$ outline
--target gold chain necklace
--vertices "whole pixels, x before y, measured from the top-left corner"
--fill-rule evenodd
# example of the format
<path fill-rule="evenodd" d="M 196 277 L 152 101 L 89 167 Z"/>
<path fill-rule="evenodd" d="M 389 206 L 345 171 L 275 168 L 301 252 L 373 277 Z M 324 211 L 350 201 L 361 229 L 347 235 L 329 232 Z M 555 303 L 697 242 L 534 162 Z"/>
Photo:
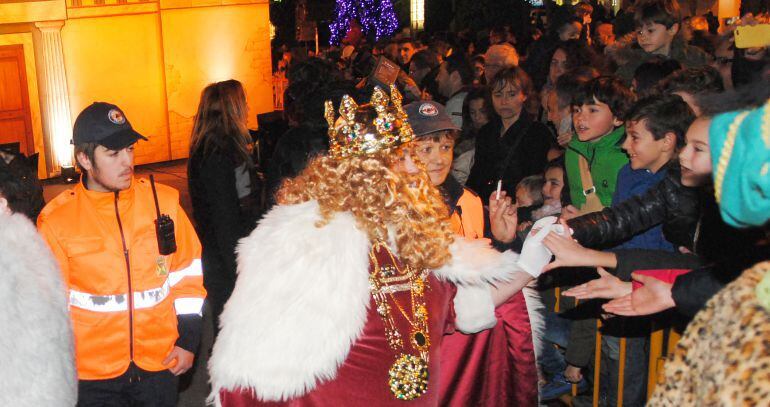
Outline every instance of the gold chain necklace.
<path fill-rule="evenodd" d="M 403 271 L 399 268 L 392 252 L 383 241 L 375 241 L 369 254 L 373 269 L 370 275 L 370 289 L 378 313 L 382 319 L 388 345 L 399 354 L 389 370 L 389 386 L 391 391 L 398 399 L 407 400 L 416 399 L 426 392 L 428 387 L 428 364 L 430 341 L 428 330 L 428 314 L 424 299 L 427 274 L 415 273 L 408 265 Z M 393 317 L 391 301 L 411 327 L 409 342 L 417 354 L 408 354 L 404 348 L 403 336 L 398 330 Z M 409 289 L 411 304 L 411 318 L 394 296 L 394 287 Z M 380 265 L 375 255 L 381 249 L 386 251 L 390 257 L 392 265 Z M 402 283 L 387 285 L 391 283 Z"/>

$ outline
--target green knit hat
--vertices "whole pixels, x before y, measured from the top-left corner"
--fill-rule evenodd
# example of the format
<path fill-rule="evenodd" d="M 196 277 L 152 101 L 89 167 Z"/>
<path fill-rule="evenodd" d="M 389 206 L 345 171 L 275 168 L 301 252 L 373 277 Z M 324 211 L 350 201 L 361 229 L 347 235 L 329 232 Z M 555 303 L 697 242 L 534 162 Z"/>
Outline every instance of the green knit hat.
<path fill-rule="evenodd" d="M 764 105 L 756 109 L 724 113 L 713 117 L 709 133 L 712 157 L 715 194 L 724 221 L 734 227 L 763 226 L 770 218 L 770 98 Z"/>

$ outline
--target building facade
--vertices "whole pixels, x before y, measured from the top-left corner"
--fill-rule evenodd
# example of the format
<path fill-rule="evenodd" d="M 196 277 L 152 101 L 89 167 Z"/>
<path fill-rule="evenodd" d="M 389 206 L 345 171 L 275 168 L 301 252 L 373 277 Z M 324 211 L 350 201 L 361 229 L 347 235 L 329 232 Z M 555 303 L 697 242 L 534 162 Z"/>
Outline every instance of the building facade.
<path fill-rule="evenodd" d="M 40 153 L 39 175 L 42 179 L 57 176 L 63 168 L 73 166 L 71 139 L 74 119 L 80 111 L 94 101 L 108 101 L 122 108 L 136 130 L 148 137 L 150 141 L 138 143 L 136 149 L 136 163 L 143 164 L 187 157 L 192 124 L 201 91 L 208 83 L 233 78 L 244 83 L 249 104 L 249 127 L 256 128 L 256 115 L 273 110 L 269 9 L 268 0 L 3 0 L 0 4 L 0 144 L 18 145 L 23 154 Z"/>

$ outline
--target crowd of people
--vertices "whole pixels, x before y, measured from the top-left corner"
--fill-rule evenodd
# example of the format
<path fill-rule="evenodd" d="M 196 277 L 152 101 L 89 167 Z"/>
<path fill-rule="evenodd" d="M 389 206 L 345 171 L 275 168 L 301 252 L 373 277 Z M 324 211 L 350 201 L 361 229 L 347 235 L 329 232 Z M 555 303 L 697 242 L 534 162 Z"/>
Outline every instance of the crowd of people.
<path fill-rule="evenodd" d="M 179 376 L 191 368 L 197 352 L 210 352 L 211 403 L 223 406 L 284 405 L 432 405 L 538 406 L 571 394 L 571 405 L 760 405 L 770 400 L 770 232 L 770 39 L 746 49 L 735 43 L 734 29 L 768 22 L 767 16 L 748 16 L 721 26 L 705 15 L 684 18 L 676 0 L 638 0 L 632 9 L 611 17 L 603 7 L 587 2 L 556 8 L 526 29 L 496 27 L 483 34 L 467 32 L 406 35 L 371 43 L 354 26 L 342 43 L 310 57 L 288 54 L 279 64 L 289 83 L 283 98 L 288 129 L 276 140 L 268 159 L 254 151 L 244 87 L 236 80 L 213 83 L 202 91 L 191 136 L 188 181 L 193 210 L 189 220 L 172 188 L 134 177 L 133 145 L 144 140 L 117 105 L 96 102 L 79 113 L 72 136 L 82 181 L 44 205 L 32 163 L 0 152 L 0 268 L 9 271 L 0 283 L 3 335 L 0 374 L 10 390 L 0 394 L 0 405 L 175 406 Z M 684 333 L 665 364 L 665 379 L 649 397 L 650 332 L 661 327 Z M 205 299 L 214 321 L 214 348 L 199 349 Z M 398 70 L 381 76 L 383 65 Z"/>
<path fill-rule="evenodd" d="M 728 110 L 756 108 L 770 96 L 768 44 L 747 48 L 735 46 L 735 27 L 767 23 L 767 15 L 751 16 L 720 26 L 714 15 L 684 17 L 676 0 L 644 0 L 612 17 L 603 7 L 585 1 L 548 11 L 546 24 L 535 23 L 530 27 L 495 27 L 483 32 L 421 33 L 368 43 L 360 31 L 352 30 L 339 47 L 333 47 L 308 60 L 296 52 L 287 70 L 286 115 L 292 128 L 315 125 L 315 136 L 300 143 L 281 139 L 266 172 L 273 192 L 283 179 L 298 174 L 309 159 L 323 151 L 323 136 L 325 129 L 320 112 L 309 111 L 315 98 L 339 101 L 342 93 L 368 94 L 378 81 L 373 73 L 385 58 L 401 66 L 395 83 L 407 103 L 421 105 L 407 110 L 413 128 L 424 127 L 423 109 L 436 113 L 434 128 L 430 141 L 422 141 L 420 130 L 412 151 L 444 194 L 453 216 L 477 218 L 475 212 L 457 202 L 467 202 L 466 194 L 477 194 L 485 211 L 491 211 L 499 192 L 517 208 L 516 236 L 504 240 L 494 233 L 496 224 L 484 211 L 484 227 L 472 228 L 460 221 L 459 235 L 490 238 L 497 248 L 519 251 L 534 221 L 556 215 L 572 233 L 570 237 L 551 235 L 543 241 L 556 257 L 547 274 L 522 289 L 525 306 L 516 311 L 497 308 L 501 323 L 514 328 L 508 333 L 511 369 L 519 374 L 533 353 L 515 342 L 521 329 L 531 330 L 539 393 L 530 392 L 529 403 L 550 401 L 577 388 L 576 406 L 597 397 L 601 405 L 617 405 L 619 392 L 626 407 L 646 404 L 651 330 L 672 327 L 680 331 L 714 294 L 750 266 L 770 257 L 766 228 L 737 229 L 720 218 L 712 171 L 718 158 L 709 155 L 709 132 L 715 115 Z M 466 366 L 465 376 L 447 367 L 444 382 L 459 387 L 472 376 L 481 390 L 489 379 L 474 369 L 488 360 Z M 635 270 L 680 270 L 664 284 Z M 446 338 L 450 366 L 458 357 L 467 363 L 471 356 L 455 348 L 452 335 Z M 454 390 L 441 387 L 447 403 L 456 402 Z M 526 392 L 515 379 L 508 388 Z M 466 352 L 479 346 L 466 344 Z"/>

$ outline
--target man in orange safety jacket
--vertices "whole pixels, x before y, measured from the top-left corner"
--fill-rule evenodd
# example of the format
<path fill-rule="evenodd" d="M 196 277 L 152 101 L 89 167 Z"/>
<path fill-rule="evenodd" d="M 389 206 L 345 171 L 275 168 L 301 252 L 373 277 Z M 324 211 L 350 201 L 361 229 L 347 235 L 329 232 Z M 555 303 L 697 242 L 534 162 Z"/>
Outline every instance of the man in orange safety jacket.
<path fill-rule="evenodd" d="M 38 227 L 58 260 L 68 292 L 69 308 L 73 326 L 79 386 L 78 406 L 110 406 L 115 405 L 176 406 L 178 376 L 191 368 L 200 338 L 205 291 L 202 285 L 201 248 L 193 227 L 178 202 L 178 191 L 166 186 L 156 184 L 155 193 L 149 181 L 133 178 L 134 144 L 143 137 L 133 129 L 123 113 L 117 106 L 99 102 L 91 105 L 81 112 L 74 125 L 73 140 L 77 161 L 83 172 L 81 183 L 57 196 L 45 207 L 38 220 Z M 161 255 L 155 223 L 157 218 L 154 195 L 156 195 L 160 213 L 170 216 L 175 230 L 165 238 L 166 246 L 173 235 L 177 250 Z"/>

